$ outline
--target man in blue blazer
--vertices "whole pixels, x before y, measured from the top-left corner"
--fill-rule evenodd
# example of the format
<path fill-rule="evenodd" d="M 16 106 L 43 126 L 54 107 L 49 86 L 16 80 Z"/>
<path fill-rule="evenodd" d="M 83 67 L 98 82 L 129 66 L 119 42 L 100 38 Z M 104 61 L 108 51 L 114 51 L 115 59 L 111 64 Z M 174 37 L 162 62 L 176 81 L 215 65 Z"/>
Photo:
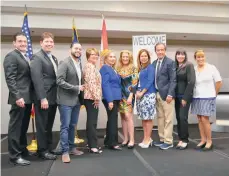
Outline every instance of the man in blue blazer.
<path fill-rule="evenodd" d="M 155 51 L 157 55 L 157 59 L 153 63 L 153 67 L 154 65 L 156 71 L 155 78 L 155 84 L 157 91 L 156 104 L 158 123 L 158 130 L 160 141 L 156 142 L 155 140 L 154 145 L 159 147 L 164 150 L 168 149 L 173 147 L 173 119 L 175 111 L 174 104 L 175 91 L 176 83 L 176 72 L 175 61 L 174 61 L 166 56 L 166 48 L 165 44 L 161 43 L 159 43 L 155 45 Z"/>

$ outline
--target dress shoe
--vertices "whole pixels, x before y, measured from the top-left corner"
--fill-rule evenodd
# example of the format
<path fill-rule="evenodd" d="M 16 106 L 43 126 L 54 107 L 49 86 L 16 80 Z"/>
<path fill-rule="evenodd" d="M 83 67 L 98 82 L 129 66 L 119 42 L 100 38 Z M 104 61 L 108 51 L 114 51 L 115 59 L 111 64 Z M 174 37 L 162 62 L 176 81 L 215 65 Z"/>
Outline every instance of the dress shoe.
<path fill-rule="evenodd" d="M 201 145 L 198 145 L 194 148 L 197 150 L 203 149 L 205 147 L 206 143 L 205 143 Z"/>
<path fill-rule="evenodd" d="M 61 155 L 62 154 L 62 150 L 60 149 L 56 149 L 49 151 L 49 152 L 55 155 Z"/>
<path fill-rule="evenodd" d="M 181 145 L 182 145 L 182 141 L 179 141 L 179 142 L 176 147 L 176 149 L 180 149 Z"/>
<path fill-rule="evenodd" d="M 89 151 L 90 153 L 97 154 L 101 154 L 103 151 L 101 149 L 97 148 L 90 148 Z"/>
<path fill-rule="evenodd" d="M 47 160 L 56 160 L 57 156 L 52 154 L 48 152 L 44 153 L 43 153 L 38 156 L 41 158 Z"/>
<path fill-rule="evenodd" d="M 117 145 L 118 146 L 112 146 L 108 147 L 109 149 L 114 150 L 121 151 L 123 149 L 121 147 Z"/>
<path fill-rule="evenodd" d="M 11 160 L 10 158 L 10 162 L 11 164 L 23 166 L 30 165 L 30 161 L 24 159 L 20 157 L 21 158 L 19 158 L 15 160 Z"/>
<path fill-rule="evenodd" d="M 70 158 L 68 153 L 66 153 L 62 155 L 62 162 L 65 163 L 70 163 Z"/>
<path fill-rule="evenodd" d="M 179 149 L 181 150 L 185 150 L 188 146 L 188 143 L 184 142 L 183 142 L 180 147 Z"/>

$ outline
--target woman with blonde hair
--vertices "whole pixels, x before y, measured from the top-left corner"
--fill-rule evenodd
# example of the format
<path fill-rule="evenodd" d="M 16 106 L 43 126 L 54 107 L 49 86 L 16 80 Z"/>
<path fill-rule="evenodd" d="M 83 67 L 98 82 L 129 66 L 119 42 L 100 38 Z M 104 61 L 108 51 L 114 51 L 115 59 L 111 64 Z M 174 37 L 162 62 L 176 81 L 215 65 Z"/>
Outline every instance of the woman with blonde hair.
<path fill-rule="evenodd" d="M 102 98 L 102 97 L 101 76 L 99 71 L 96 67 L 97 61 L 98 61 L 99 53 L 97 49 L 93 48 L 90 48 L 86 50 L 86 54 L 87 62 L 83 70 L 84 86 L 85 84 L 84 95 L 84 106 L 85 104 L 87 114 L 86 131 L 88 142 L 89 152 L 91 153 L 95 153 L 97 154 L 103 152 L 97 146 L 97 130 L 96 132 L 98 117 L 99 109 L 99 105 Z"/>
<path fill-rule="evenodd" d="M 136 89 L 138 78 L 138 72 L 137 68 L 134 67 L 133 62 L 133 56 L 131 52 L 127 50 L 122 50 L 120 54 L 120 57 L 118 62 L 117 71 L 121 78 L 121 82 L 122 98 L 119 105 L 119 110 L 121 117 L 122 126 L 124 138 L 124 140 L 122 143 L 122 147 L 127 146 L 131 150 L 134 146 L 134 133 L 133 112 L 134 102 L 135 98 L 134 95 L 136 91 Z"/>
<path fill-rule="evenodd" d="M 137 60 L 139 73 L 139 80 L 136 95 L 136 104 L 138 117 L 142 120 L 142 124 L 144 133 L 144 137 L 142 142 L 138 145 L 142 148 L 147 148 L 152 145 L 153 140 L 151 138 L 152 131 L 153 125 L 153 121 L 151 120 L 155 119 L 156 115 L 156 90 L 154 81 L 155 79 L 155 70 L 152 64 L 151 63 L 149 51 L 145 49 L 141 49 L 138 54 Z"/>
<path fill-rule="evenodd" d="M 116 63 L 116 57 L 113 51 L 109 50 L 104 50 L 101 54 L 101 59 L 103 59 L 104 63 L 105 64 L 101 67 L 100 71 L 102 78 L 102 85 L 103 103 L 106 109 L 108 118 L 106 130 L 106 136 L 104 141 L 104 145 L 111 149 L 115 150 L 119 150 L 123 149 L 118 145 L 118 111 L 119 103 L 121 99 L 121 81 L 120 77 L 117 73 L 114 68 Z"/>
<path fill-rule="evenodd" d="M 216 112 L 216 97 L 222 85 L 222 79 L 218 70 L 215 66 L 210 64 L 206 62 L 206 59 L 204 51 L 200 49 L 201 50 L 197 50 L 194 54 L 194 57 L 197 63 L 197 66 L 195 66 L 195 70 L 196 80 L 193 95 L 193 99 L 191 107 L 191 113 L 197 115 L 201 139 L 200 143 L 196 146 L 196 149 L 204 151 L 208 151 L 212 149 L 213 148 L 211 132 L 211 127 L 209 119 L 210 116 L 214 116 Z"/>

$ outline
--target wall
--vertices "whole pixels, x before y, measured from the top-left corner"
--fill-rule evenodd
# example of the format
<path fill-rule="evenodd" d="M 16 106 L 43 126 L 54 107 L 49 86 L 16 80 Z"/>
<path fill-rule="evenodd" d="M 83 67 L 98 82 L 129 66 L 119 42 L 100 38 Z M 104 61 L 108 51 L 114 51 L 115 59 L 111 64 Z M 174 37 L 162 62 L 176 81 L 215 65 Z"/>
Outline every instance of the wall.
<path fill-rule="evenodd" d="M 179 42 L 175 42 L 178 44 L 168 44 L 171 42 L 168 42 L 167 51 L 167 55 L 172 58 L 174 58 L 175 50 L 181 47 L 185 48 L 187 52 L 189 60 L 194 63 L 193 54 L 195 50 L 201 47 L 205 50 L 208 62 L 215 65 L 220 71 L 222 77 L 228 77 L 229 73 L 228 64 L 229 66 L 229 49 L 228 45 L 224 45 L 221 47 L 217 47 L 212 45 L 204 45 L 197 41 L 191 44 L 179 45 Z M 8 114 L 10 107 L 7 103 L 8 94 L 8 90 L 6 85 L 5 80 L 4 74 L 1 74 L 1 118 L 1 124 L 2 134 L 7 133 L 8 127 L 9 116 Z M 63 43 L 56 43 L 53 53 L 58 59 L 58 60 L 62 60 L 68 56 L 69 48 L 69 44 Z M 8 52 L 12 50 L 12 43 L 6 42 L 2 42 L 1 47 L 1 62 L 0 73 L 3 73 L 2 63 L 3 64 L 4 57 Z M 124 49 L 132 50 L 132 46 L 129 44 L 123 44 L 109 44 L 110 48 L 116 52 L 116 56 L 118 57 L 120 51 Z M 101 106 L 99 114 L 99 119 L 98 128 L 105 128 L 106 120 L 106 114 L 103 105 Z M 78 126 L 78 129 L 85 129 L 86 120 L 85 109 L 82 109 L 80 115 Z M 85 60 L 85 49 L 91 47 L 95 47 L 99 49 L 101 44 L 97 43 L 97 44 L 82 43 L 84 49 L 83 54 L 83 64 Z M 57 113 L 54 125 L 54 131 L 59 131 L 60 126 L 59 115 L 59 111 Z M 38 51 L 40 47 L 38 43 L 33 43 L 34 52 Z M 189 120 L 190 123 L 196 123 L 196 118 L 190 115 Z M 141 126 L 141 122 L 135 116 L 135 126 Z M 31 128 L 28 130 L 31 131 Z M 119 125 L 120 127 L 120 120 Z"/>

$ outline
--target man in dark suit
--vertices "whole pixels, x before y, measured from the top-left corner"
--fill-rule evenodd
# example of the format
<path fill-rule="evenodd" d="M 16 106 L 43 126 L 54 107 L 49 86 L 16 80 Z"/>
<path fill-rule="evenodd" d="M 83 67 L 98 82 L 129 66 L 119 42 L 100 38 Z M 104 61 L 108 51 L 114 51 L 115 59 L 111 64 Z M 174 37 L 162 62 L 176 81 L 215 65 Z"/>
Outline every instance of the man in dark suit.
<path fill-rule="evenodd" d="M 38 154 L 42 159 L 52 160 L 56 159 L 56 155 L 51 153 L 52 149 L 52 129 L 56 113 L 57 106 L 56 102 L 57 92 L 56 78 L 56 74 L 58 63 L 57 59 L 51 53 L 54 46 L 54 36 L 50 33 L 44 32 L 41 37 L 40 46 L 41 44 L 41 50 L 34 55 L 31 61 L 30 68 L 31 66 L 31 75 L 34 86 L 35 92 L 35 98 L 34 102 L 35 112 L 36 117 L 35 117 L 37 133 L 38 147 Z"/>
<path fill-rule="evenodd" d="M 62 161 L 69 164 L 70 160 L 69 154 L 76 155 L 81 155 L 84 153 L 76 149 L 74 142 L 75 134 L 75 127 L 77 124 L 81 105 L 83 97 L 82 96 L 82 91 L 84 90 L 83 81 L 82 67 L 80 59 L 82 52 L 82 46 L 78 43 L 73 43 L 70 47 L 70 56 L 60 63 L 57 74 L 57 82 L 58 88 L 57 97 L 57 101 L 60 114 L 61 125 L 60 134 L 60 141 L 62 152 Z"/>
<path fill-rule="evenodd" d="M 21 157 L 28 154 L 28 150 L 26 149 L 27 143 L 26 135 L 28 128 L 29 123 L 32 104 L 32 83 L 30 73 L 29 59 L 26 55 L 27 45 L 27 41 L 26 37 L 24 33 L 18 33 L 14 36 L 13 43 L 15 47 L 15 50 L 7 54 L 3 63 L 5 75 L 6 82 L 9 90 L 8 104 L 11 104 L 10 117 L 8 129 L 8 148 L 9 152 L 10 162 L 16 165 L 28 165 L 31 163 Z"/>
<path fill-rule="evenodd" d="M 170 148 L 173 147 L 173 120 L 175 111 L 174 104 L 175 93 L 176 83 L 176 70 L 175 63 L 172 59 L 168 58 L 165 54 L 166 52 L 166 48 L 165 44 L 161 43 L 159 43 L 155 45 L 155 51 L 157 55 L 157 60 L 154 61 L 153 64 L 154 65 L 156 70 L 155 79 L 155 86 L 157 90 L 157 98 L 156 96 L 157 104 L 156 104 L 158 123 L 158 130 L 160 141 L 158 142 L 154 142 L 154 146 L 159 146 L 161 150 L 162 149 L 165 150 Z"/>

